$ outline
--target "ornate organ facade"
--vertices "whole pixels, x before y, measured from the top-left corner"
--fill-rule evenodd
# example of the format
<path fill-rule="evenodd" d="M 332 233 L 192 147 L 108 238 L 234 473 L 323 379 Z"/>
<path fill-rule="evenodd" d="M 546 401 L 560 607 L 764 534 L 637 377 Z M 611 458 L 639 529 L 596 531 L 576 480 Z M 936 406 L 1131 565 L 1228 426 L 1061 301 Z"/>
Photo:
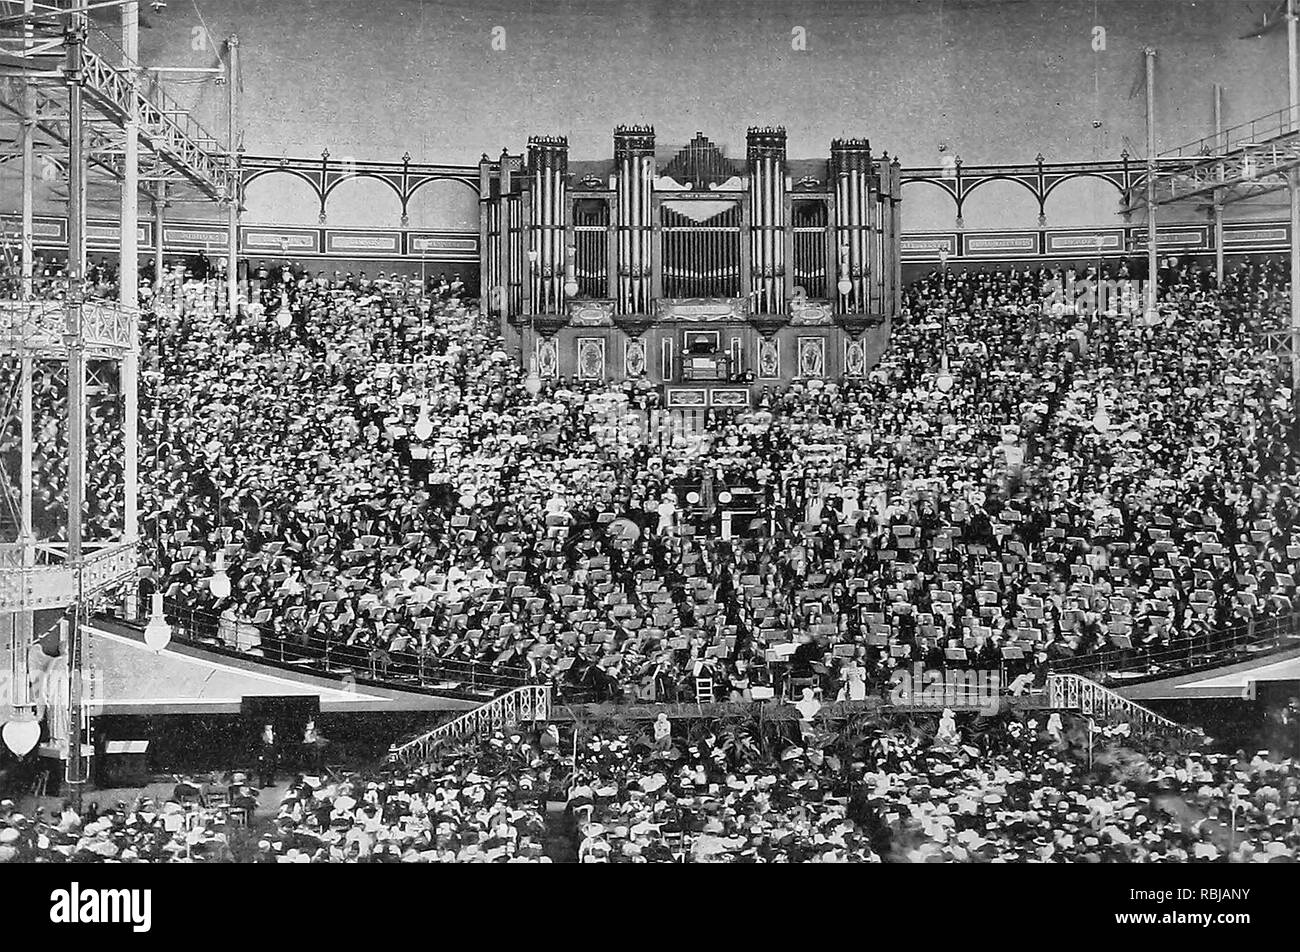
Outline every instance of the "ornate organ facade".
<path fill-rule="evenodd" d="M 520 361 L 543 378 L 621 380 L 637 376 L 665 386 L 669 407 L 747 406 L 759 388 L 801 380 L 864 377 L 883 350 L 890 321 L 900 307 L 900 167 L 888 154 L 874 156 L 866 139 L 836 139 L 827 159 L 789 159 L 784 128 L 750 128 L 744 159 L 732 159 L 700 133 L 682 149 L 659 153 L 651 127 L 632 126 L 615 129 L 612 160 L 573 161 L 563 137 L 533 137 L 524 153 L 480 161 L 481 295 Z"/>

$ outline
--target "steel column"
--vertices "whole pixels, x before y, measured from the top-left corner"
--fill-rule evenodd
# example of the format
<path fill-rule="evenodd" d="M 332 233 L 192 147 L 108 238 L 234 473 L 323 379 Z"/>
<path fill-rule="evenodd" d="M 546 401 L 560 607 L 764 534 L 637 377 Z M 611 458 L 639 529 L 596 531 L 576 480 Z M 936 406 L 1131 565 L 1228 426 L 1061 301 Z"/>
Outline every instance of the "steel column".
<path fill-rule="evenodd" d="M 1290 217 L 1290 275 L 1291 281 L 1290 304 L 1290 355 L 1292 388 L 1293 394 L 1300 391 L 1300 295 L 1297 291 L 1300 287 L 1300 169 L 1292 169 L 1287 174 Z"/>
<path fill-rule="evenodd" d="M 164 272 L 164 258 L 163 254 L 164 236 L 164 218 L 167 190 L 165 181 L 157 181 L 154 203 L 154 293 L 156 299 L 161 293 L 163 288 Z"/>
<path fill-rule="evenodd" d="M 34 144 L 36 123 L 36 108 L 35 87 L 30 80 L 24 78 L 22 88 L 22 118 L 20 123 L 22 192 L 21 199 L 21 293 L 24 300 L 33 297 L 33 272 L 34 262 L 33 229 L 35 158 Z M 30 49 L 34 41 L 33 29 L 30 22 L 34 7 L 34 0 L 24 0 L 24 49 Z"/>
<path fill-rule="evenodd" d="M 1146 85 L 1147 178 L 1146 184 L 1147 198 L 1147 241 L 1148 277 L 1146 301 L 1147 317 L 1154 317 L 1157 309 L 1158 281 L 1158 261 L 1155 186 L 1156 157 L 1155 148 L 1155 107 L 1154 72 L 1156 49 L 1147 46 L 1144 50 Z"/>
<path fill-rule="evenodd" d="M 238 231 L 240 215 L 241 178 L 238 172 L 238 159 L 237 155 L 239 120 L 238 77 L 239 37 L 233 33 L 227 40 L 227 63 L 228 161 L 232 174 L 228 176 L 229 186 L 227 198 L 227 283 L 226 292 L 228 311 L 232 319 L 237 316 L 239 293 L 238 266 Z"/>
<path fill-rule="evenodd" d="M 1223 216 L 1222 193 L 1216 190 L 1212 207 L 1212 214 L 1215 250 L 1215 269 L 1216 279 L 1221 285 L 1224 279 Z M 1222 85 L 1213 84 L 1213 120 L 1216 139 L 1223 135 L 1222 114 Z M 1218 168 L 1219 177 L 1223 178 L 1223 167 L 1221 163 Z"/>
<path fill-rule="evenodd" d="M 73 13 L 67 38 L 66 72 L 69 85 L 69 217 L 68 290 L 66 321 L 68 396 L 68 454 L 67 563 L 78 576 L 77 596 L 72 605 L 68 636 L 68 667 L 70 678 L 70 735 L 68 741 L 67 779 L 79 800 L 85 778 L 82 757 L 81 681 L 83 597 L 81 577 L 84 564 L 82 550 L 82 512 L 85 498 L 86 414 L 84 335 L 82 303 L 85 277 L 85 187 L 86 163 L 83 123 L 82 55 L 86 25 L 85 12 Z"/>
<path fill-rule="evenodd" d="M 134 312 L 138 307 L 138 281 L 139 123 L 136 97 L 131 95 L 131 108 L 124 125 L 125 136 L 120 201 L 119 258 L 119 305 Z M 138 348 L 132 345 L 122 357 L 120 387 L 124 401 L 123 439 L 124 443 L 124 541 L 133 542 L 138 539 Z M 124 53 L 122 67 L 133 89 L 137 81 L 138 41 L 138 2 L 132 0 L 121 7 L 122 48 Z"/>

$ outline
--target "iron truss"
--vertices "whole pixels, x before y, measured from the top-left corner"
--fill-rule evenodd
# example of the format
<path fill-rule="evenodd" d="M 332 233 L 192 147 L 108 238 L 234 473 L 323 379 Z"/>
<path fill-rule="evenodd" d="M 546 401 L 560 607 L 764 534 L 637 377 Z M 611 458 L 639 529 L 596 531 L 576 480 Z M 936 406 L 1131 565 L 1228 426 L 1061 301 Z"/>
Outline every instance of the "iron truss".
<path fill-rule="evenodd" d="M 1212 136 L 1201 139 L 1157 156 L 1151 178 L 1157 206 L 1198 199 L 1205 205 L 1224 205 L 1260 196 L 1286 187 L 1287 173 L 1300 165 L 1300 123 L 1292 118 L 1290 109 L 1286 108 Z M 1137 211 L 1146 207 L 1144 174 L 1127 193 L 1125 213 Z"/>
<path fill-rule="evenodd" d="M 138 545 L 130 542 L 116 541 L 97 543 L 83 542 L 81 568 L 67 561 L 66 545 L 42 544 L 35 545 L 37 564 L 24 564 L 23 545 L 19 543 L 0 543 L 0 612 L 15 612 L 62 608 L 81 597 L 104 591 L 132 578 L 136 573 L 138 561 Z"/>
<path fill-rule="evenodd" d="M 1264 352 L 1285 361 L 1289 360 L 1291 355 L 1292 343 L 1291 339 L 1292 335 L 1289 330 L 1279 329 L 1259 332 L 1259 336 Z"/>
<path fill-rule="evenodd" d="M 0 354 L 27 354 L 44 359 L 66 359 L 68 351 L 65 337 L 67 329 L 66 304 L 59 302 L 1 300 L 0 305 Z M 137 313 L 109 302 L 85 301 L 80 309 L 85 355 L 91 358 L 119 359 L 135 347 L 137 328 Z"/>
<path fill-rule="evenodd" d="M 66 91 L 72 82 L 79 82 L 88 105 L 96 112 L 84 126 L 90 162 L 121 179 L 120 156 L 124 132 L 133 115 L 138 117 L 138 137 L 141 149 L 142 178 L 188 183 L 206 200 L 223 201 L 238 196 L 238 174 L 234 157 L 218 138 L 203 127 L 157 83 L 132 82 L 131 70 L 116 65 L 86 42 L 86 34 L 51 36 L 48 27 L 38 26 L 34 41 L 29 47 L 17 19 L 0 31 L 0 109 L 21 120 L 23 85 L 31 83 L 36 94 L 36 131 L 66 146 L 68 118 Z M 66 43 L 75 38 L 82 40 L 80 76 L 71 76 L 62 64 Z"/>

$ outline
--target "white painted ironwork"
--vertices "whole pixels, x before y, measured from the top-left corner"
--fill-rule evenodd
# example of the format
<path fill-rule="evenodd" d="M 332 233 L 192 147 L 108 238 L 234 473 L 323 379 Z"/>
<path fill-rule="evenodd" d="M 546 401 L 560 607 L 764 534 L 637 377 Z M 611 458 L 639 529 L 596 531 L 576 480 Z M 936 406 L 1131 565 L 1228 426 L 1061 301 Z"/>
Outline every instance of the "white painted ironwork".
<path fill-rule="evenodd" d="M 101 115 L 121 130 L 129 123 L 142 144 L 169 172 L 190 182 L 212 201 L 236 195 L 237 169 L 232 153 L 218 138 L 208 131 L 157 82 L 143 83 L 133 79 L 139 68 L 126 69 L 119 62 L 120 48 L 98 29 L 88 30 L 75 22 L 54 26 L 44 14 L 35 20 L 36 43 L 28 47 L 22 43 L 23 29 L 19 27 L 0 38 L 0 48 L 15 65 L 13 74 L 0 83 L 0 108 L 21 117 L 18 95 L 28 79 L 44 88 L 37 92 L 41 107 L 37 113 L 43 131 L 66 142 L 67 132 L 62 88 L 70 77 L 54 67 L 52 57 L 60 53 L 67 42 L 67 32 L 76 32 L 81 48 L 76 82 Z M 90 158 L 121 178 L 118 162 Z M 92 128 L 92 142 L 109 139 Z"/>
<path fill-rule="evenodd" d="M 1285 108 L 1156 155 L 1152 174 L 1156 204 L 1161 205 L 1198 197 L 1207 202 L 1216 192 L 1220 203 L 1227 204 L 1285 187 L 1284 173 L 1300 163 L 1300 128 L 1292 121 L 1290 108 Z M 1146 203 L 1133 194 L 1124 211 L 1139 211 Z"/>
<path fill-rule="evenodd" d="M 1186 727 L 1087 678 L 1072 674 L 1053 674 L 1048 677 L 1048 699 L 1050 707 L 1062 710 L 1074 711 L 1103 720 L 1114 720 L 1128 724 L 1135 731 L 1171 731 L 1190 736 L 1198 736 L 1202 733 L 1199 729 Z"/>
<path fill-rule="evenodd" d="M 482 735 L 525 721 L 549 721 L 551 704 L 551 688 L 547 685 L 527 685 L 509 691 L 401 745 L 394 745 L 389 751 L 389 759 L 404 763 L 410 763 L 430 757 L 440 743 L 473 735 Z"/>
<path fill-rule="evenodd" d="M 0 353 L 17 353 L 26 352 L 51 359 L 66 359 L 67 305 L 56 301 L 28 301 L 0 300 Z M 114 302 L 86 301 L 81 304 L 81 321 L 87 357 L 118 358 L 135 347 L 138 323 L 137 313 Z"/>
<path fill-rule="evenodd" d="M 83 564 L 80 576 L 76 567 L 61 560 L 26 566 L 22 564 L 21 545 L 13 544 L 0 546 L 0 611 L 15 612 L 66 607 L 80 597 L 88 598 L 96 592 L 133 577 L 138 565 L 137 545 L 121 541 L 92 550 L 88 544 L 83 550 Z M 55 546 L 40 546 L 43 555 L 54 555 Z"/>

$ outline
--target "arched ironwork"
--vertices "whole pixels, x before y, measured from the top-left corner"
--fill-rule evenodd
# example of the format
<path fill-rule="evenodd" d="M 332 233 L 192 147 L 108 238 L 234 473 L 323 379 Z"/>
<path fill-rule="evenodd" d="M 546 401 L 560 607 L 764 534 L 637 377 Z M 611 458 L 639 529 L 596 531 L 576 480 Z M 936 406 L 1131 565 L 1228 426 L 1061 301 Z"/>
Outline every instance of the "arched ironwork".
<path fill-rule="evenodd" d="M 1141 183 L 1144 172 L 1131 164 L 1129 154 L 1125 151 L 1116 162 L 1066 163 L 1048 163 L 1040 153 L 1033 164 L 1015 165 L 966 166 L 958 155 L 951 164 L 936 168 L 903 169 L 902 185 L 920 182 L 936 185 L 953 199 L 957 228 L 962 228 L 965 203 L 973 192 L 992 181 L 1011 181 L 1025 187 L 1039 204 L 1039 225 L 1046 224 L 1046 201 L 1051 192 L 1064 182 L 1077 178 L 1088 177 L 1107 181 L 1115 187 L 1123 200 Z"/>
<path fill-rule="evenodd" d="M 311 186 L 319 204 L 318 215 L 321 225 L 328 221 L 328 199 L 335 189 L 348 180 L 366 178 L 381 181 L 393 190 L 401 205 L 402 226 L 407 227 L 410 200 L 423 188 L 435 182 L 450 181 L 463 185 L 479 196 L 479 167 L 417 163 L 412 162 L 408 152 L 398 162 L 360 161 L 350 156 L 335 157 L 325 148 L 319 158 L 246 156 L 242 165 L 244 186 L 258 178 L 277 171 L 296 175 Z"/>

